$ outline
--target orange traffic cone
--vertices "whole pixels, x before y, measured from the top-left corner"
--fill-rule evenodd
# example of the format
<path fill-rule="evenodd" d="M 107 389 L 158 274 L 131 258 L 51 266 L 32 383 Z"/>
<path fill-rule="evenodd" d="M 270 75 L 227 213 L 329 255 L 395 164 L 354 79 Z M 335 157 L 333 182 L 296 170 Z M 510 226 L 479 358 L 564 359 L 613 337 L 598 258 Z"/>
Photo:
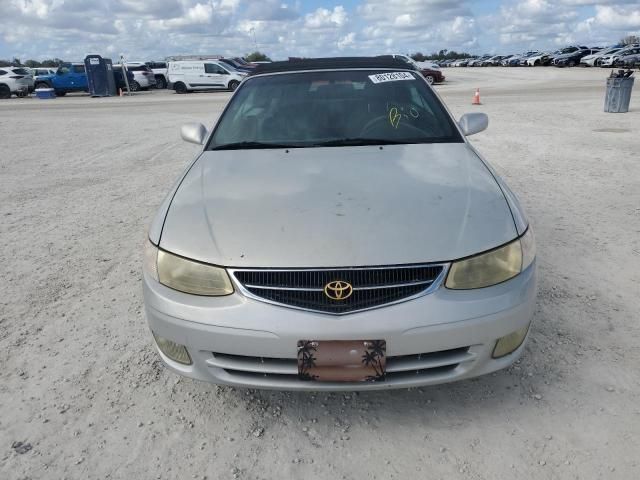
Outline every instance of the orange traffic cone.
<path fill-rule="evenodd" d="M 473 98 L 472 105 L 481 105 L 480 99 L 480 95 L 479 88 L 477 88 Z"/>

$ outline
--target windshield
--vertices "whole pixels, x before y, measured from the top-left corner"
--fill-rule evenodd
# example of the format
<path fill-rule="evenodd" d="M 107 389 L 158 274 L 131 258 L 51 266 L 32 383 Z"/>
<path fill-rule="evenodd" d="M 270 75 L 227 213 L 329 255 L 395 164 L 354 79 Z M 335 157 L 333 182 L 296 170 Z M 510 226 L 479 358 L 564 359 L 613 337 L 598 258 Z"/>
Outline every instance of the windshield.
<path fill-rule="evenodd" d="M 418 73 L 354 70 L 344 71 L 292 73 L 249 78 L 239 89 L 222 116 L 207 149 L 301 147 L 405 143 L 463 142 L 451 118 L 430 88 Z"/>

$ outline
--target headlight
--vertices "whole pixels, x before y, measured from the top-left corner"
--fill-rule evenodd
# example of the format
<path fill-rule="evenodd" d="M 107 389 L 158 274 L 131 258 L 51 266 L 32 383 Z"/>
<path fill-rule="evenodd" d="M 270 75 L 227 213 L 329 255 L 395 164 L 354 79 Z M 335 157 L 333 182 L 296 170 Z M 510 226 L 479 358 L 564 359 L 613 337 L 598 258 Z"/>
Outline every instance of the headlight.
<path fill-rule="evenodd" d="M 177 256 L 157 248 L 148 241 L 145 245 L 144 264 L 145 271 L 162 284 L 172 289 L 191 294 L 207 296 L 219 296 L 228 295 L 234 292 L 233 286 L 225 269 L 205 264 Z"/>
<path fill-rule="evenodd" d="M 535 244 L 532 231 L 530 226 L 523 236 L 510 243 L 492 251 L 452 263 L 445 285 L 448 289 L 473 289 L 491 286 L 513 278 L 527 268 L 535 258 Z"/>

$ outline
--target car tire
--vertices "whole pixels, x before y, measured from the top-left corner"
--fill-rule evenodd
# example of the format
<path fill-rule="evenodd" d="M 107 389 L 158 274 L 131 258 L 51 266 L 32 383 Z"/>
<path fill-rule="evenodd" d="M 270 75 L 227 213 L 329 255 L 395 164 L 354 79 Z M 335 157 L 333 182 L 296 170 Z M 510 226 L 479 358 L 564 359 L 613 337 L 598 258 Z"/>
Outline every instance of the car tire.
<path fill-rule="evenodd" d="M 65 96 L 67 92 L 61 91 L 57 91 L 56 90 L 55 95 L 61 97 Z"/>
<path fill-rule="evenodd" d="M 574 67 L 576 66 L 576 62 L 573 60 L 571 60 L 569 61 L 567 66 L 570 67 Z"/>
<path fill-rule="evenodd" d="M 241 83 L 235 80 L 233 80 L 229 82 L 228 87 L 231 92 L 234 92 L 237 88 L 239 85 Z"/>
<path fill-rule="evenodd" d="M 167 86 L 166 81 L 161 75 L 155 77 L 156 79 L 156 89 L 165 89 Z"/>
<path fill-rule="evenodd" d="M 425 78 L 428 84 L 433 85 L 435 83 L 435 79 L 433 75 L 426 75 Z"/>
<path fill-rule="evenodd" d="M 140 85 L 137 81 L 133 80 L 135 81 L 130 82 L 129 86 L 130 91 L 136 92 L 140 90 Z"/>
<path fill-rule="evenodd" d="M 0 85 L 0 99 L 7 99 L 11 98 L 11 92 L 10 88 L 6 85 Z"/>
<path fill-rule="evenodd" d="M 174 84 L 174 89 L 177 94 L 182 94 L 187 93 L 187 89 L 186 85 L 182 82 L 178 82 Z"/>
<path fill-rule="evenodd" d="M 39 82 L 34 85 L 34 89 L 39 89 L 50 88 L 50 85 L 44 82 Z"/>

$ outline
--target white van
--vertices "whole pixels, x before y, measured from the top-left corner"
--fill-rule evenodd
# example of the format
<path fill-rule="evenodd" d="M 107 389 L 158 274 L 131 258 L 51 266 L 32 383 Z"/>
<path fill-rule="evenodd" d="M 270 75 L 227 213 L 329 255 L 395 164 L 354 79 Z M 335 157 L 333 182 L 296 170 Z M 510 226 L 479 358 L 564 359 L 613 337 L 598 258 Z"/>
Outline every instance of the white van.
<path fill-rule="evenodd" d="M 234 91 L 247 74 L 236 70 L 231 67 L 212 60 L 194 60 L 192 61 L 173 61 L 168 63 L 168 71 L 169 81 L 172 85 L 176 93 L 184 93 L 196 90 L 223 89 Z"/>

